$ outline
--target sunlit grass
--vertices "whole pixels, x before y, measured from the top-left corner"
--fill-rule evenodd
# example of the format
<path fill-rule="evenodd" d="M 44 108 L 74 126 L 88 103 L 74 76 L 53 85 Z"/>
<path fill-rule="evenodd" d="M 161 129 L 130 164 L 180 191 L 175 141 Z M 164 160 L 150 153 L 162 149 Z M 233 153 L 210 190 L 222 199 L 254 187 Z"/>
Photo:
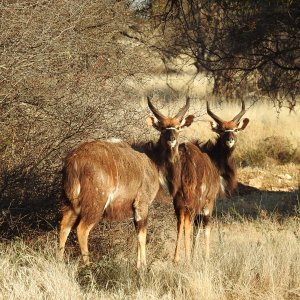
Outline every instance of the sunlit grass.
<path fill-rule="evenodd" d="M 148 246 L 149 265 L 147 270 L 137 272 L 134 261 L 125 261 L 117 257 L 94 259 L 93 263 L 90 268 L 84 268 L 78 258 L 71 258 L 64 263 L 57 262 L 55 257 L 56 245 L 55 241 L 46 237 L 38 237 L 34 243 L 30 245 L 21 240 L 0 244 L 0 292 L 3 299 L 139 299 L 281 299 L 295 299 L 300 296 L 300 260 L 299 221 L 295 218 L 290 218 L 281 223 L 268 219 L 251 222 L 245 220 L 241 221 L 230 219 L 217 220 L 213 231 L 212 252 L 210 259 L 205 261 L 202 251 L 202 236 L 195 250 L 192 262 L 188 265 L 183 260 L 177 265 L 173 264 L 171 255 L 166 259 L 158 258 L 154 260 L 150 257 L 159 256 L 156 252 L 168 252 L 166 246 L 162 249 L 154 244 Z M 159 221 L 160 230 L 171 230 L 168 221 Z M 167 246 L 173 248 L 173 243 L 166 242 Z M 133 243 L 133 251 L 135 254 L 135 243 Z M 121 254 L 123 249 L 118 249 Z"/>

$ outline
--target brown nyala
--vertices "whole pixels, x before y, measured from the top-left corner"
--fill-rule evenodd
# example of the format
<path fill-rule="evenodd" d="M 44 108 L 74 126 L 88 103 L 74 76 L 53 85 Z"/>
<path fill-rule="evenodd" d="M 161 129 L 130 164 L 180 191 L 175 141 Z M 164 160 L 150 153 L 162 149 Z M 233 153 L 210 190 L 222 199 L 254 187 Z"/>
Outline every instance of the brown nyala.
<path fill-rule="evenodd" d="M 146 255 L 145 250 L 148 210 L 159 189 L 159 182 L 165 183 L 161 166 L 160 151 L 168 151 L 168 148 L 152 147 L 153 144 L 130 146 L 126 143 L 117 140 L 105 141 L 98 140 L 81 144 L 67 155 L 63 170 L 63 183 L 65 198 L 65 203 L 61 222 L 59 238 L 59 257 L 63 258 L 66 240 L 73 226 L 78 223 L 77 234 L 82 256 L 85 263 L 89 263 L 88 236 L 93 227 L 103 218 L 114 219 L 122 219 L 133 214 L 138 237 L 138 254 L 137 263 L 138 267 L 146 265 Z M 181 121 L 187 109 L 187 104 L 172 118 L 167 118 L 158 125 L 161 132 L 158 144 L 170 144 L 170 150 L 177 142 L 171 133 L 175 127 L 189 126 L 189 120 Z M 176 137 L 179 131 L 175 129 Z"/>
<path fill-rule="evenodd" d="M 63 210 L 63 216 L 61 221 L 59 239 L 59 255 L 62 260 L 63 257 L 66 240 L 74 224 L 77 223 L 77 235 L 84 263 L 89 263 L 88 238 L 90 232 L 95 225 L 103 218 L 112 219 L 123 219 L 133 215 L 138 239 L 138 248 L 137 267 L 146 265 L 146 254 L 145 250 L 148 210 L 150 205 L 154 200 L 159 188 L 158 169 L 152 160 L 145 155 L 134 150 L 126 143 L 117 140 L 105 141 L 98 140 L 83 143 L 68 154 L 65 160 L 63 171 L 63 183 L 65 198 L 65 202 Z"/>
<path fill-rule="evenodd" d="M 243 119 L 240 127 L 240 121 L 242 117 L 246 112 L 245 107 L 244 101 L 242 101 L 242 109 L 232 120 L 228 121 L 223 120 L 211 111 L 208 101 L 207 104 L 207 111 L 208 115 L 212 117 L 215 122 L 210 122 L 212 130 L 218 135 L 215 141 L 210 140 L 204 144 L 198 144 L 199 148 L 204 152 L 207 153 L 217 168 L 219 173 L 221 177 L 221 184 L 222 192 L 229 198 L 237 185 L 236 170 L 234 163 L 233 154 L 237 141 L 237 133 L 240 131 L 245 129 L 249 122 L 248 118 Z"/>
<path fill-rule="evenodd" d="M 193 143 L 187 143 L 179 144 L 178 137 L 180 129 L 184 126 L 189 126 L 192 124 L 194 117 L 190 116 L 183 120 L 183 114 L 179 118 L 169 118 L 160 113 L 152 104 L 148 97 L 148 105 L 157 120 L 156 122 L 153 117 L 149 119 L 149 124 L 161 132 L 161 136 L 158 142 L 155 146 L 156 159 L 162 173 L 168 185 L 169 190 L 172 197 L 175 211 L 177 218 L 177 236 L 174 259 L 176 262 L 180 260 L 179 248 L 181 239 L 184 231 L 184 242 L 186 259 L 190 261 L 191 253 L 191 232 L 195 215 L 203 214 L 203 221 L 206 244 L 206 254 L 209 254 L 210 221 L 216 199 L 219 194 L 220 188 L 220 178 L 218 170 L 208 155 L 204 153 Z M 185 109 L 182 113 L 186 112 L 189 106 L 189 99 L 187 99 Z"/>

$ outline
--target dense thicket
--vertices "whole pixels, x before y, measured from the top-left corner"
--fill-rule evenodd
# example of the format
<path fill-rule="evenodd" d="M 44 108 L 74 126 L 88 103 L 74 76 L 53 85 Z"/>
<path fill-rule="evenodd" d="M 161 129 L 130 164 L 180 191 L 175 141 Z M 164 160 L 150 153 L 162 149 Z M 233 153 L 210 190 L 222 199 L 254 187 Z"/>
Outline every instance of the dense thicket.
<path fill-rule="evenodd" d="M 18 1 L 1 1 L 0 6 L 0 108 L 1 112 L 0 119 L 1 128 L 0 137 L 0 207 L 10 207 L 12 213 L 14 208 L 28 204 L 32 207 L 37 203 L 55 203 L 60 186 L 59 182 L 62 159 L 70 148 L 81 140 L 115 137 L 130 138 L 136 136 L 135 128 L 143 129 L 140 108 L 136 101 L 139 96 L 133 93 L 125 82 L 129 79 L 134 80 L 134 76 L 148 72 L 149 66 L 146 55 L 142 55 L 140 46 L 133 43 L 120 34 L 134 24 L 135 19 L 127 1 L 99 0 L 55 1 L 22 0 Z"/>

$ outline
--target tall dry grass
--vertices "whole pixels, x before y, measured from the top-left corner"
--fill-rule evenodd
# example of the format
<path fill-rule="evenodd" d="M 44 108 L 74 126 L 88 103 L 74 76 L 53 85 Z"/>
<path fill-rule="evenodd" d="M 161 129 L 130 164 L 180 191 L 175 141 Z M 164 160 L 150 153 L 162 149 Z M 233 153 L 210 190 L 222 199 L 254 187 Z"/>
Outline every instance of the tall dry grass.
<path fill-rule="evenodd" d="M 173 250 L 174 243 L 166 242 L 162 248 L 155 244 L 155 239 L 148 247 L 149 268 L 139 273 L 134 267 L 135 248 L 127 261 L 123 256 L 105 257 L 95 261 L 89 269 L 83 268 L 77 258 L 69 258 L 66 263 L 58 263 L 55 258 L 56 245 L 53 233 L 38 238 L 29 244 L 22 240 L 0 244 L 0 294 L 2 299 L 297 299 L 300 295 L 300 252 L 299 219 L 295 218 L 285 219 L 282 224 L 270 219 L 251 222 L 245 220 L 241 222 L 223 220 L 218 222 L 213 232 L 212 253 L 211 258 L 207 261 L 203 260 L 202 245 L 202 238 L 195 249 L 193 260 L 189 265 L 184 262 L 174 265 L 171 260 L 171 256 L 163 258 L 165 254 Z M 164 221 L 159 224 L 160 230 L 170 230 L 169 223 Z M 122 253 L 122 248 L 117 250 Z"/>

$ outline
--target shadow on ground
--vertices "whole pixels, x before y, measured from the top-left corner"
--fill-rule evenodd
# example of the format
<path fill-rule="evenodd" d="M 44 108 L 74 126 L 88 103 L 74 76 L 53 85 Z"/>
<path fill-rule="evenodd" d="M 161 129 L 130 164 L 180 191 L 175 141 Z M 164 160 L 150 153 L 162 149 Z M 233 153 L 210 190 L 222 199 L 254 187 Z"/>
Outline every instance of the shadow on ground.
<path fill-rule="evenodd" d="M 231 198 L 217 201 L 217 205 L 216 212 L 222 214 L 236 216 L 239 218 L 266 218 L 272 216 L 277 216 L 279 219 L 300 214 L 300 200 L 299 198 L 300 192 L 299 188 L 292 191 L 276 191 L 262 190 L 245 184 L 239 183 L 237 188 Z"/>
<path fill-rule="evenodd" d="M 44 233 L 52 230 L 56 228 L 59 219 L 60 183 L 60 177 L 58 173 L 57 176 L 50 178 L 40 173 L 32 172 L 26 174 L 21 167 L 1 174 L 0 203 L 0 233 L 1 239 L 10 240 L 15 238 L 35 236 L 39 233 Z"/>

